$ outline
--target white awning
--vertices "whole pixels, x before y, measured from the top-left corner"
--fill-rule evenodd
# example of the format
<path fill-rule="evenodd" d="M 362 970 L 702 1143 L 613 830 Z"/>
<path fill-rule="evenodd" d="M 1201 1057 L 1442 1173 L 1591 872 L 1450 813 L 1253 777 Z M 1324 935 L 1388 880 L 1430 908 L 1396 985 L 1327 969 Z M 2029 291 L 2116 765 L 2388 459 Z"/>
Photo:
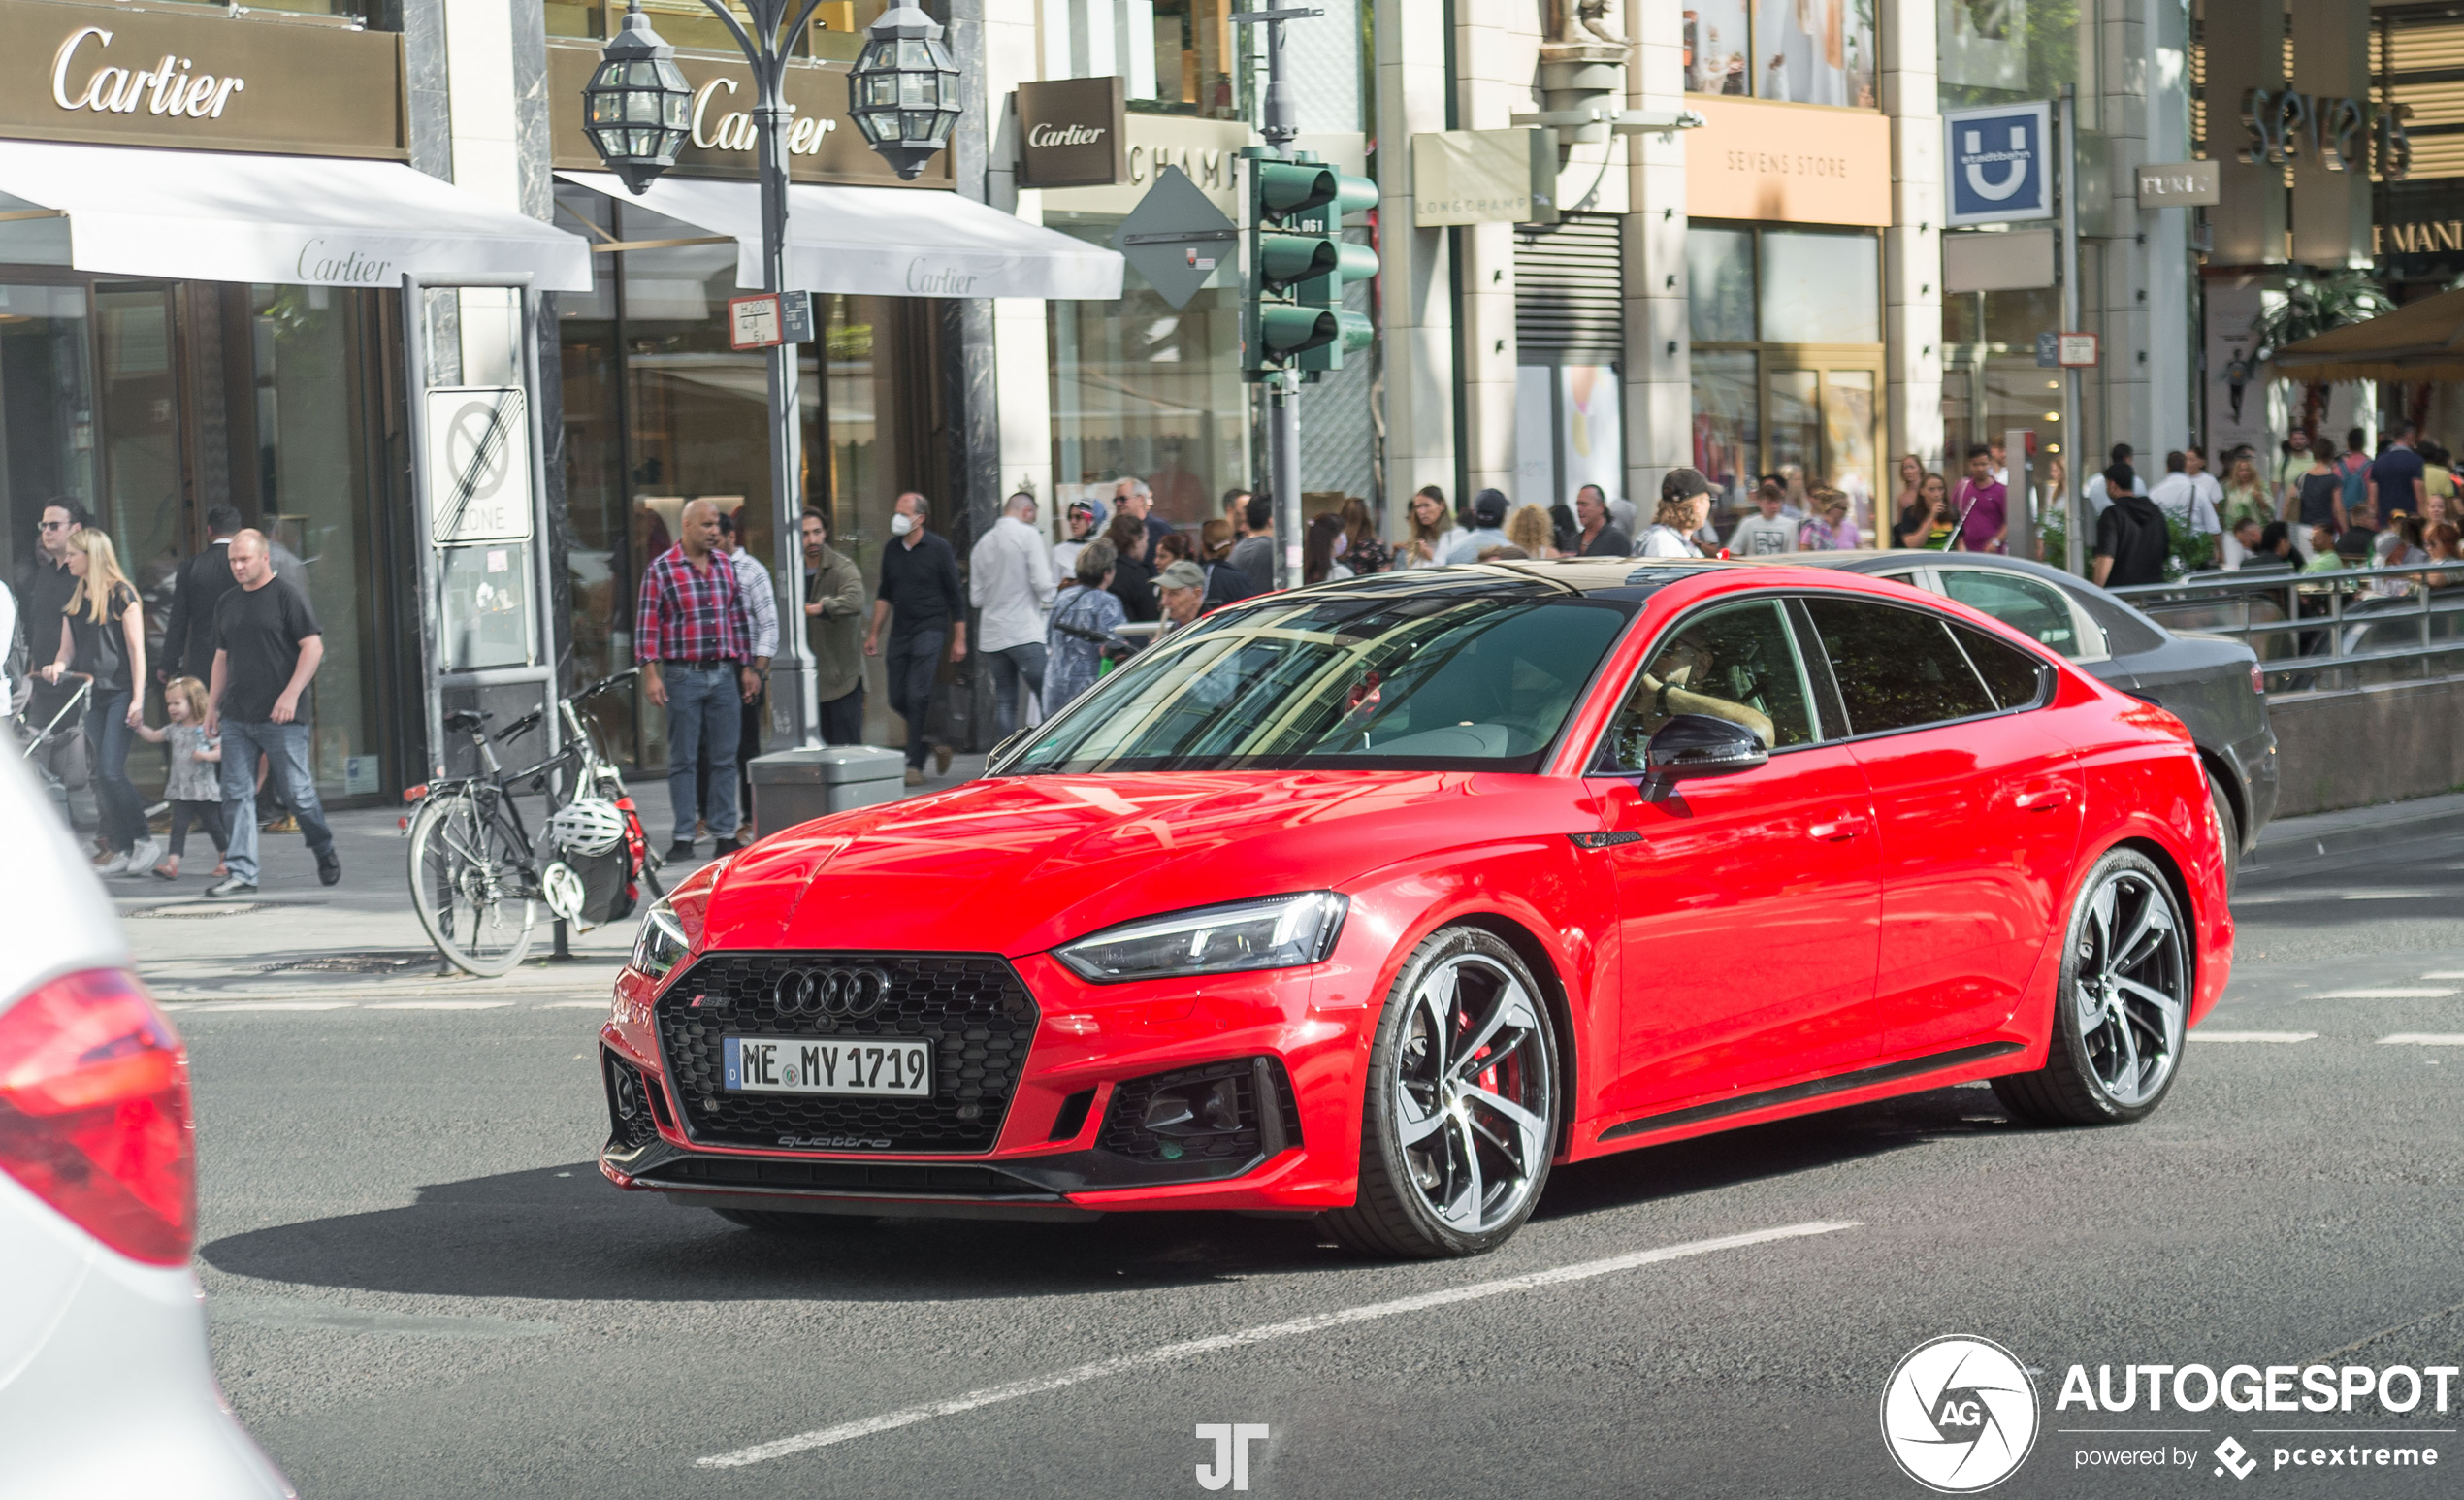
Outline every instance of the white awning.
<path fill-rule="evenodd" d="M 405 272 L 429 277 L 529 273 L 537 290 L 588 291 L 593 278 L 587 242 L 397 162 L 0 141 L 0 261 L 46 263 L 97 273 L 219 281 L 397 287 Z"/>
<path fill-rule="evenodd" d="M 793 183 L 789 203 L 789 277 L 794 287 L 816 292 L 892 296 L 1024 298 L 1111 301 L 1121 296 L 1123 261 L 1118 252 L 1041 227 L 947 191 Z M 738 285 L 749 288 L 762 285 L 759 184 L 736 180 L 663 178 L 635 197 L 611 173 L 558 173 L 567 181 L 738 241 Z"/>

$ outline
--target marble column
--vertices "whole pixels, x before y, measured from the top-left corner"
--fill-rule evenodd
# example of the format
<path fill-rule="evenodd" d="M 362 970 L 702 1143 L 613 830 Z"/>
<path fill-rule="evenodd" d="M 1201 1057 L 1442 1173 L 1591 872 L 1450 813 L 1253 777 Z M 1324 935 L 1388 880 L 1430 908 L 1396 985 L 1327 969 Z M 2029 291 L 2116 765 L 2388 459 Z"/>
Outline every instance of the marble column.
<path fill-rule="evenodd" d="M 1455 500 L 1456 452 L 1453 414 L 1455 330 L 1450 291 L 1450 235 L 1444 228 L 1415 228 L 1411 185 L 1413 136 L 1447 129 L 1443 9 L 1414 0 L 1378 0 L 1375 19 L 1379 190 L 1380 323 L 1385 428 L 1385 510 L 1390 536 L 1409 536 L 1409 500 L 1420 487 L 1435 484 Z"/>
<path fill-rule="evenodd" d="M 1625 384 L 1626 497 L 1636 505 L 1637 526 L 1648 525 L 1658 501 L 1661 480 L 1670 469 L 1692 466 L 1689 294 L 1684 251 L 1688 226 L 1685 133 L 1624 137 L 1631 209 L 1623 222 Z M 1625 34 L 1637 44 L 1628 70 L 1626 109 L 1670 113 L 1684 108 L 1684 0 L 1627 0 Z"/>
<path fill-rule="evenodd" d="M 1950 473 L 1944 453 L 1941 294 L 1942 125 L 1938 108 L 1935 11 L 1931 0 L 1888 0 L 1881 26 L 1881 96 L 1892 124 L 1893 224 L 1884 230 L 1887 451 L 1877 456 L 1875 527 L 1889 525 L 1887 511 L 1897 487 L 1896 465 L 1900 454 L 1916 453 L 1928 469 Z"/>

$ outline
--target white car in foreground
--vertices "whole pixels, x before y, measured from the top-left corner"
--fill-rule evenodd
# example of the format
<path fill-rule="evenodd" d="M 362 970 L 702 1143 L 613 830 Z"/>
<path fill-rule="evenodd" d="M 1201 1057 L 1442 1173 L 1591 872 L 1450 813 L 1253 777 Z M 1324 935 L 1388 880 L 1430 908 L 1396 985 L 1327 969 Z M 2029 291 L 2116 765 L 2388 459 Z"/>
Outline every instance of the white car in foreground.
<path fill-rule="evenodd" d="M 112 904 L 11 745 L 0 749 L 0 845 L 10 864 L 0 886 L 14 941 L 0 946 L 0 1496 L 215 1500 L 294 1495 L 226 1405 L 211 1372 L 201 1288 L 189 1264 L 196 1227 L 194 1137 L 184 1046 L 133 974 Z"/>

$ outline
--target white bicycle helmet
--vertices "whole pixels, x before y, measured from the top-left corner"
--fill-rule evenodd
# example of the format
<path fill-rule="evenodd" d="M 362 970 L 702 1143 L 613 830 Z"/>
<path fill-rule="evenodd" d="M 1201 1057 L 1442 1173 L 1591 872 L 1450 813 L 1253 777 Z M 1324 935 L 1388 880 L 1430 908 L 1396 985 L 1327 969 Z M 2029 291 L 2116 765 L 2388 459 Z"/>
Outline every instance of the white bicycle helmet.
<path fill-rule="evenodd" d="M 602 798 L 585 797 L 575 799 L 551 815 L 546 829 L 557 845 L 574 854 L 586 857 L 601 856 L 616 847 L 626 834 L 627 827 L 623 812 L 611 801 Z"/>

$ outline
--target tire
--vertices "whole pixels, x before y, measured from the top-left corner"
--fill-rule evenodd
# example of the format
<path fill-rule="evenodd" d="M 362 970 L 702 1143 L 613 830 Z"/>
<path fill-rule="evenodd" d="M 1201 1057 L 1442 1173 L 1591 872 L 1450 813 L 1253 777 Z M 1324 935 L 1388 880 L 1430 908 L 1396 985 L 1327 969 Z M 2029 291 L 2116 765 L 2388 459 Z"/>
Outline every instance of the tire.
<path fill-rule="evenodd" d="M 523 853 L 481 799 L 466 791 L 427 799 L 413 819 L 410 834 L 409 873 L 414 908 L 425 930 L 440 954 L 462 970 L 484 978 L 509 972 L 526 955 L 533 936 L 537 903 L 529 890 Z"/>
<path fill-rule="evenodd" d="M 2222 843 L 2225 865 L 2225 887 L 2228 897 L 2234 889 L 2241 853 L 2242 834 L 2238 817 L 2222 781 L 2211 770 L 2208 774 L 2209 786 Z"/>
<path fill-rule="evenodd" d="M 731 1223 L 769 1235 L 807 1237 L 832 1234 L 870 1226 L 875 1222 L 868 1217 L 785 1211 L 722 1208 L 711 1210 L 720 1218 Z"/>
<path fill-rule="evenodd" d="M 2127 848 L 2109 851 L 2091 869 L 2065 926 L 2047 1063 L 2039 1071 L 1993 1079 L 1993 1090 L 2013 1119 L 2033 1125 L 2092 1125 L 2132 1123 L 2154 1112 L 2172 1085 L 2184 1048 L 2191 983 L 2191 960 L 2179 902 L 2164 873 L 2145 856 Z"/>
<path fill-rule="evenodd" d="M 1545 1184 L 1562 1119 L 1556 1039 L 1545 996 L 1521 959 L 1501 939 L 1479 929 L 1458 926 L 1436 932 L 1416 949 L 1390 991 L 1372 1044 L 1367 1088 L 1356 1204 L 1320 1216 L 1333 1238 L 1359 1253 L 1381 1257 L 1437 1258 L 1481 1255 L 1507 1242 L 1529 1217 Z"/>

